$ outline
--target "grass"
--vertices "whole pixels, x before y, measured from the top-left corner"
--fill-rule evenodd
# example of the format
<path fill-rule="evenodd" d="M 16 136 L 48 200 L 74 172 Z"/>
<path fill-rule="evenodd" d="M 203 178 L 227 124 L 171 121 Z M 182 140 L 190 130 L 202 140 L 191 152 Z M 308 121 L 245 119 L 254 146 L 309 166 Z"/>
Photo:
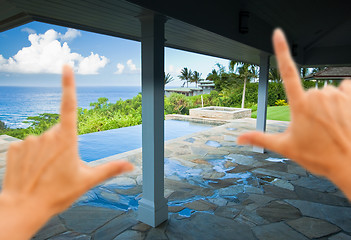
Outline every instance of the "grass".
<path fill-rule="evenodd" d="M 272 120 L 286 121 L 290 121 L 290 110 L 289 106 L 273 106 L 267 108 L 267 119 Z M 253 111 L 251 117 L 253 118 L 257 118 L 257 111 Z"/>

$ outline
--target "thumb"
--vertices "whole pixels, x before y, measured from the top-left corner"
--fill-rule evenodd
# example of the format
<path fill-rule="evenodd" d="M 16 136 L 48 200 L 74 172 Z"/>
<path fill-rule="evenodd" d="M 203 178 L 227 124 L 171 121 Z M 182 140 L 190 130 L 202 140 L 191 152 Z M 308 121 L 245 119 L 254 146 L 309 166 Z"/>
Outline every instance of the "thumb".
<path fill-rule="evenodd" d="M 126 161 L 115 161 L 107 163 L 91 168 L 91 173 L 89 177 L 89 183 L 90 187 L 92 187 L 114 176 L 122 174 L 122 173 L 132 171 L 134 168 L 133 164 L 130 163 Z"/>
<path fill-rule="evenodd" d="M 285 133 L 271 134 L 266 134 L 262 132 L 255 131 L 246 133 L 240 135 L 236 142 L 240 145 L 252 145 L 268 149 L 278 153 L 281 153 L 283 146 L 282 146 L 284 142 L 284 137 Z"/>

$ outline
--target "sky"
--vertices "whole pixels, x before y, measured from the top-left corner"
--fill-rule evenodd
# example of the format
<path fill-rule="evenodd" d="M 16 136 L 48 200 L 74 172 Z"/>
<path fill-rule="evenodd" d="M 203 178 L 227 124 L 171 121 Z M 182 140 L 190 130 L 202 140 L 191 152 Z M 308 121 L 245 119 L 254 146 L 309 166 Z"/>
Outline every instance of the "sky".
<path fill-rule="evenodd" d="M 141 46 L 140 42 L 63 27 L 44 23 L 33 22 L 22 26 L 0 33 L 0 86 L 60 86 L 60 74 L 63 63 L 73 66 L 76 75 L 77 86 L 141 86 Z M 217 63 L 228 66 L 228 60 L 169 48 L 165 48 L 165 72 L 170 74 L 175 80 L 165 87 L 182 86 L 182 81 L 177 77 L 183 67 L 202 73 L 201 78 L 205 78 L 210 73 Z"/>

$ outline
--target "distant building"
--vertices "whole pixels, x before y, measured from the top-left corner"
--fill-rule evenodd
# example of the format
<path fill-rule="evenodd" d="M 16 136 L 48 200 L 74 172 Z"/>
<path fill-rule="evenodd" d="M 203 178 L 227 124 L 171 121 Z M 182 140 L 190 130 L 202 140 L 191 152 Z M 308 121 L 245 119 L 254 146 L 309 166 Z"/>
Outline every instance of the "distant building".
<path fill-rule="evenodd" d="M 184 88 L 186 87 L 176 88 L 167 89 L 165 90 L 165 94 L 167 97 L 169 96 L 173 93 L 178 93 L 182 94 L 186 96 L 194 96 L 204 94 L 208 94 L 213 90 L 214 90 L 215 85 L 213 81 L 209 80 L 202 80 L 201 82 L 200 80 L 198 87 L 196 88 Z"/>
<path fill-rule="evenodd" d="M 338 80 L 340 81 L 351 77 L 351 67 L 328 67 L 316 73 L 313 73 L 304 78 L 306 80 L 311 80 L 315 81 L 315 85 L 317 89 L 318 87 L 318 81 L 320 80 L 324 81 L 324 86 L 326 86 L 329 80 Z"/>
<path fill-rule="evenodd" d="M 199 81 L 199 87 L 203 89 L 201 90 L 204 91 L 200 94 L 209 94 L 213 89 L 214 91 L 215 86 L 214 82 L 210 80 L 201 80 L 203 81 Z"/>

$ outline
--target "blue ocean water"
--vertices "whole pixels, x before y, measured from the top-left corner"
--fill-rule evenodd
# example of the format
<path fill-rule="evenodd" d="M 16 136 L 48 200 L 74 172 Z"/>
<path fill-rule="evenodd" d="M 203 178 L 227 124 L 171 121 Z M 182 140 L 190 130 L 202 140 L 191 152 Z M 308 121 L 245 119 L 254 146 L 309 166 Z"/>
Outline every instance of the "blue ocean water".
<path fill-rule="evenodd" d="M 4 122 L 8 126 L 12 128 L 26 127 L 30 124 L 22 123 L 28 116 L 34 116 L 43 113 L 59 113 L 61 97 L 61 87 L 0 87 L 0 120 Z M 109 86 L 107 87 L 77 87 L 78 106 L 84 108 L 89 108 L 90 102 L 96 102 L 99 97 L 107 97 L 112 104 L 121 98 L 123 100 L 132 98 L 142 91 L 139 86 Z"/>

